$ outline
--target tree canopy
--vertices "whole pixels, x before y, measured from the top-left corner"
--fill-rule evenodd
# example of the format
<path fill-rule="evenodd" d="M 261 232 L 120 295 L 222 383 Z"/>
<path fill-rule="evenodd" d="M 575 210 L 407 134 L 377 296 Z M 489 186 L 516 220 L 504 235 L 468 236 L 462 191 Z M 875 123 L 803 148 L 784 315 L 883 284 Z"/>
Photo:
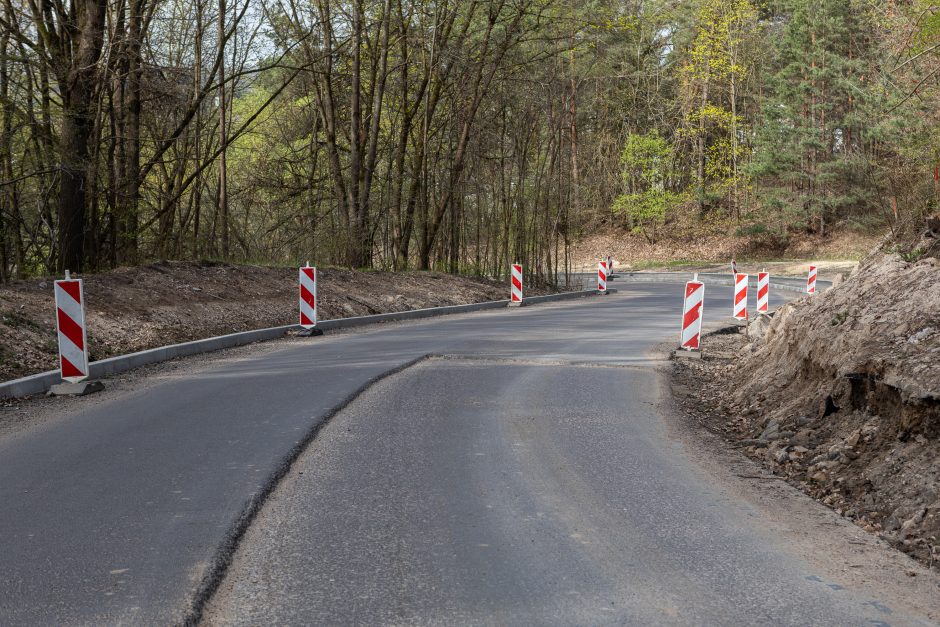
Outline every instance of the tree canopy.
<path fill-rule="evenodd" d="M 779 234 L 893 226 L 903 217 L 936 210 L 940 81 L 940 4 L 919 0 L 879 3 L 855 0 L 310 0 L 2 0 L 0 24 L 0 281 L 65 270 L 92 271 L 159 258 L 205 258 L 272 263 L 311 261 L 355 267 L 416 268 L 499 275 L 517 260 L 535 277 L 551 281 L 568 267 L 570 242 L 597 225 L 636 230 L 655 242 L 675 219 L 718 221 L 732 229 L 756 228 Z"/>

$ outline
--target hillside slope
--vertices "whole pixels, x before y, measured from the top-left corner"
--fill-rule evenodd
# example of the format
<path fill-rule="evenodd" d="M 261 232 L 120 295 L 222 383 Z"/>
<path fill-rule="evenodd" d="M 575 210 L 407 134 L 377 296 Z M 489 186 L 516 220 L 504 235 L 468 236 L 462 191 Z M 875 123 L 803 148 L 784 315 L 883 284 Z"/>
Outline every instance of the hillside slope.
<path fill-rule="evenodd" d="M 701 421 L 743 446 L 748 454 L 765 462 L 773 471 L 906 552 L 935 567 L 940 561 L 940 264 L 940 240 L 905 256 L 880 253 L 870 256 L 844 283 L 814 297 L 804 297 L 781 308 L 769 323 L 753 321 L 750 342 L 741 334 L 711 335 L 702 342 L 706 359 L 700 364 L 676 364 L 678 387 L 688 387 L 688 404 Z"/>

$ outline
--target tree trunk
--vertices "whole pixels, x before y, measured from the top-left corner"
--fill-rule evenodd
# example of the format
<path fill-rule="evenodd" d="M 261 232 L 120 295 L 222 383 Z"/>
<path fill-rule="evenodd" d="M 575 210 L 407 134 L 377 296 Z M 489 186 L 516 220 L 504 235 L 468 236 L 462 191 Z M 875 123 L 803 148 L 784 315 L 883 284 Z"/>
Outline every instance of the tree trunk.
<path fill-rule="evenodd" d="M 201 133 L 202 125 L 202 106 L 199 106 L 199 95 L 202 88 L 202 56 L 203 34 L 203 7 L 202 0 L 195 0 L 196 24 L 194 47 L 194 68 L 192 101 L 197 107 L 195 114 L 194 153 L 194 162 L 198 164 L 202 159 Z M 192 253 L 194 257 L 198 259 L 201 253 L 199 238 L 203 184 L 201 169 L 197 174 L 192 188 L 193 204 Z"/>
<path fill-rule="evenodd" d="M 0 107 L 2 107 L 2 136 L 0 136 L 0 167 L 3 173 L 3 177 L 9 181 L 13 180 L 11 139 L 13 108 L 9 96 L 8 54 L 9 38 L 9 33 L 5 32 L 0 37 Z M 8 271 L 10 263 L 8 248 L 8 230 L 11 234 L 14 229 L 18 229 L 19 225 L 14 223 L 8 228 L 5 216 L 12 213 L 13 206 L 15 202 L 16 184 L 11 182 L 5 185 L 0 196 L 0 283 L 6 283 L 9 278 Z"/>
<path fill-rule="evenodd" d="M 221 254 L 223 259 L 228 260 L 230 253 L 229 224 L 229 212 L 227 188 L 227 113 L 225 79 L 225 56 L 224 52 L 225 36 L 225 18 L 226 4 L 225 0 L 219 0 L 218 34 L 219 44 L 223 49 L 219 51 L 220 64 L 219 69 L 219 139 L 222 150 L 219 156 L 219 173 L 217 206 L 219 226 L 221 230 Z"/>
<path fill-rule="evenodd" d="M 127 50 L 127 84 L 125 92 L 125 114 L 126 119 L 124 127 L 126 141 L 124 174 L 125 178 L 122 196 L 124 223 L 124 238 L 123 247 L 125 260 L 134 265 L 139 261 L 138 248 L 138 206 L 140 182 L 140 124 L 141 102 L 141 29 L 143 0 L 130 0 L 129 31 Z"/>
<path fill-rule="evenodd" d="M 102 47 L 106 0 L 75 0 L 73 4 L 78 31 L 69 47 L 66 42 L 65 50 L 72 49 L 70 62 L 59 63 L 59 81 L 62 100 L 62 118 L 59 138 L 60 180 L 58 211 L 58 257 L 57 270 L 61 273 L 66 269 L 81 271 L 84 259 L 84 240 L 87 169 L 90 161 L 89 140 L 94 125 L 95 103 L 94 98 L 97 85 L 97 65 Z"/>

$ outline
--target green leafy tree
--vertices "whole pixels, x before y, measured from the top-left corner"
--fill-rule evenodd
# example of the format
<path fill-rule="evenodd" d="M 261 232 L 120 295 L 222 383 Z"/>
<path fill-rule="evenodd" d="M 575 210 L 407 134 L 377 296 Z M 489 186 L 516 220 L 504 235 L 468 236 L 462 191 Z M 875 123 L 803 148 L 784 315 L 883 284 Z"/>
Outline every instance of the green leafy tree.
<path fill-rule="evenodd" d="M 678 201 L 678 196 L 667 190 L 669 168 L 673 158 L 671 146 L 656 131 L 646 134 L 630 134 L 621 155 L 622 177 L 627 192 L 616 197 L 613 208 L 615 214 L 624 216 L 633 229 L 643 234 L 650 243 L 655 243 L 658 233 L 666 221 L 668 210 Z"/>
<path fill-rule="evenodd" d="M 698 6 L 695 22 L 695 36 L 681 70 L 684 119 L 679 129 L 679 137 L 691 145 L 695 163 L 695 192 L 701 210 L 705 210 L 711 198 L 717 201 L 725 199 L 733 215 L 739 215 L 739 196 L 747 187 L 747 171 L 742 166 L 749 154 L 749 126 L 744 116 L 746 92 L 745 86 L 751 78 L 760 33 L 757 11 L 750 0 L 702 0 Z"/>

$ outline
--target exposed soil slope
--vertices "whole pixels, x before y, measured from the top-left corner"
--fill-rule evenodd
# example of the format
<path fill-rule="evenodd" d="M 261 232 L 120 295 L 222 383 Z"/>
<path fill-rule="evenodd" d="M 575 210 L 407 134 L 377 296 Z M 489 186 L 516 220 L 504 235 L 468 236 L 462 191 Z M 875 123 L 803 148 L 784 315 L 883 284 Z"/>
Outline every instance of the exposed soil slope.
<path fill-rule="evenodd" d="M 703 341 L 703 362 L 676 365 L 676 382 L 691 412 L 709 427 L 740 443 L 747 453 L 868 530 L 935 568 L 940 564 L 940 261 L 935 257 L 940 245 L 926 251 L 922 248 L 906 262 L 900 255 L 874 255 L 843 283 L 822 294 L 801 299 L 782 308 L 771 320 L 752 321 L 750 342 L 741 334 L 712 335 Z"/>
<path fill-rule="evenodd" d="M 93 360 L 169 344 L 240 331 L 295 323 L 297 318 L 297 269 L 207 263 L 163 262 L 83 277 L 90 352 Z M 509 287 L 501 282 L 426 272 L 402 273 L 353 271 L 323 267 L 318 274 L 319 318 L 327 319 L 503 299 L 508 298 Z M 56 355 L 53 281 L 38 279 L 0 286 L 0 381 L 56 368 Z M 545 293 L 546 290 L 526 289 L 527 294 Z"/>

